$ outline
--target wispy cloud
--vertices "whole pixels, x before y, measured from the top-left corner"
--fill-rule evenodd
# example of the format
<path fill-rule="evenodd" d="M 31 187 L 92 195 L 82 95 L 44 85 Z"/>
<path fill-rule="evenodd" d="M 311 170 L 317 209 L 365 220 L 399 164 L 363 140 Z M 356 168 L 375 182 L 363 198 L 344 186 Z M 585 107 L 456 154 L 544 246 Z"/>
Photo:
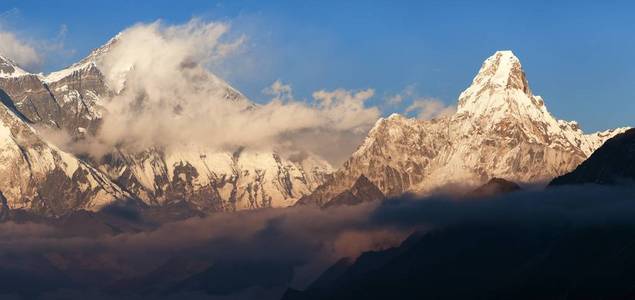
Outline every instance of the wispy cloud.
<path fill-rule="evenodd" d="M 41 65 L 42 59 L 36 50 L 35 47 L 28 42 L 17 37 L 14 33 L 0 29 L 0 53 L 6 57 L 14 61 L 19 65 L 27 69 L 37 68 Z"/>
<path fill-rule="evenodd" d="M 411 84 L 406 86 L 403 90 L 396 94 L 386 97 L 385 106 L 394 109 L 397 107 L 405 107 L 402 105 L 407 105 L 403 111 L 407 114 L 415 114 L 417 118 L 427 120 L 442 117 L 450 116 L 456 111 L 456 107 L 452 105 L 447 105 L 441 100 L 431 97 L 426 97 L 420 96 L 417 90 L 417 84 Z"/>
<path fill-rule="evenodd" d="M 408 113 L 414 112 L 417 113 L 417 118 L 425 120 L 428 120 L 441 117 L 445 117 L 450 116 L 456 112 L 456 106 L 448 106 L 439 100 L 432 98 L 420 98 L 412 101 L 412 103 L 406 108 L 405 112 Z"/>
<path fill-rule="evenodd" d="M 45 37 L 38 37 L 33 35 L 19 27 L 14 25 L 15 21 L 20 19 L 21 12 L 18 8 L 13 8 L 4 12 L 0 13 L 0 54 L 15 62 L 21 67 L 31 72 L 39 72 L 46 63 L 62 58 L 66 58 L 71 56 L 76 52 L 72 49 L 68 49 L 65 43 L 68 27 L 64 24 L 60 25 L 59 29 L 56 34 Z"/>
<path fill-rule="evenodd" d="M 302 152 L 322 152 L 325 141 L 332 141 L 334 136 L 347 137 L 363 135 L 380 116 L 379 108 L 366 105 L 367 100 L 374 96 L 374 89 L 356 90 L 337 89 L 316 91 L 310 100 L 294 99 L 292 86 L 277 80 L 262 92 L 272 99 L 260 104 L 253 104 L 247 101 L 229 99 L 236 95 L 225 82 L 209 71 L 217 64 L 241 51 L 241 47 L 246 37 L 229 38 L 230 24 L 193 19 L 187 23 L 179 25 L 168 25 L 161 22 L 138 24 L 123 31 L 109 51 L 98 63 L 108 82 L 119 93 L 104 101 L 106 111 L 101 128 L 95 137 L 84 140 L 80 145 L 72 145 L 74 150 L 99 156 L 110 151 L 116 146 L 124 146 L 134 151 L 156 146 L 171 149 L 180 148 L 185 144 L 215 149 L 234 149 L 238 147 L 274 150 L 293 153 Z M 351 154 L 345 146 L 340 154 L 334 154 L 332 149 L 338 147 L 330 147 L 323 153 L 316 153 L 327 158 Z M 355 143 L 361 142 L 361 137 L 351 140 Z"/>
<path fill-rule="evenodd" d="M 273 100 L 282 101 L 293 100 L 293 93 L 292 88 L 289 84 L 285 84 L 280 81 L 281 80 L 277 80 L 269 86 L 263 90 L 263 94 L 268 95 L 266 96 L 271 96 Z"/>
<path fill-rule="evenodd" d="M 416 93 L 416 86 L 415 84 L 411 84 L 407 86 L 401 91 L 402 92 L 387 97 L 387 101 L 386 101 L 388 105 L 394 106 L 402 104 L 405 100 L 412 98 Z"/>

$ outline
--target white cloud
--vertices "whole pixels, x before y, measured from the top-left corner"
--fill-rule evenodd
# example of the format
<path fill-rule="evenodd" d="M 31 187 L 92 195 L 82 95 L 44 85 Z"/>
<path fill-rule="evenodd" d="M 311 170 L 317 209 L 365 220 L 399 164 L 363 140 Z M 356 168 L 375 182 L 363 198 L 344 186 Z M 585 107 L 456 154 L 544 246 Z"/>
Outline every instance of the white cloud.
<path fill-rule="evenodd" d="M 269 102 L 258 105 L 245 100 L 232 100 L 227 98 L 236 91 L 226 88 L 225 82 L 208 71 L 213 66 L 239 51 L 244 37 L 228 40 L 226 36 L 230 28 L 226 23 L 205 22 L 196 19 L 182 25 L 169 26 L 159 22 L 136 25 L 124 31 L 104 58 L 98 62 L 110 86 L 120 92 L 104 101 L 106 110 L 102 125 L 95 138 L 87 141 L 83 148 L 98 156 L 112 150 L 115 145 L 140 150 L 155 146 L 168 148 L 192 144 L 204 147 L 230 149 L 240 146 L 255 148 L 283 149 L 290 152 L 319 150 L 319 139 L 327 134 L 332 141 L 334 136 L 357 136 L 369 129 L 379 117 L 379 109 L 365 106 L 365 101 L 374 95 L 374 90 L 351 91 L 342 89 L 315 92 L 311 101 L 294 100 L 291 86 L 278 80 L 263 92 L 273 98 Z M 329 153 L 324 156 L 337 156 L 342 154 Z M 311 142 L 306 142 L 306 136 L 311 136 Z"/>
<path fill-rule="evenodd" d="M 34 46 L 27 42 L 18 38 L 14 33 L 7 31 L 0 31 L 0 53 L 6 57 L 14 61 L 20 66 L 28 69 L 36 67 L 42 63 L 42 59 L 36 50 Z"/>
<path fill-rule="evenodd" d="M 400 93 L 393 95 L 387 98 L 387 104 L 393 106 L 399 105 L 399 104 L 403 103 L 403 101 L 412 97 L 416 94 L 416 87 L 415 83 L 410 85 L 406 86 Z"/>
<path fill-rule="evenodd" d="M 450 116 L 456 112 L 456 107 L 452 106 L 447 106 L 442 102 L 436 99 L 432 98 L 421 98 L 413 101 L 411 105 L 405 109 L 406 113 L 417 112 L 417 117 L 420 119 L 428 120 L 436 118 Z"/>
<path fill-rule="evenodd" d="M 397 94 L 387 97 L 385 105 L 389 107 L 399 106 L 405 103 L 409 103 L 404 112 L 407 114 L 415 113 L 419 119 L 427 120 L 436 118 L 449 116 L 455 113 L 456 109 L 454 106 L 448 106 L 438 99 L 430 97 L 422 97 L 417 94 L 417 84 L 410 84 Z"/>
<path fill-rule="evenodd" d="M 36 43 L 36 48 L 45 56 L 47 60 L 69 57 L 75 54 L 75 49 L 68 49 L 65 42 L 68 31 L 68 26 L 65 24 L 61 24 L 56 35 L 53 39 L 43 40 Z"/>
<path fill-rule="evenodd" d="M 18 8 L 14 8 L 0 13 L 0 54 L 15 62 L 22 68 L 32 72 L 39 72 L 43 66 L 53 64 L 58 60 L 65 60 L 74 54 L 74 50 L 65 48 L 65 40 L 68 28 L 65 24 L 61 24 L 58 31 L 46 33 L 44 37 L 36 35 L 26 29 L 22 26 L 16 26 L 16 21 L 22 19 L 21 12 Z"/>
<path fill-rule="evenodd" d="M 348 90 L 339 89 L 332 91 L 319 90 L 313 93 L 313 98 L 318 104 L 318 109 L 322 111 L 332 127 L 336 129 L 342 130 L 365 131 L 368 127 L 376 121 L 379 116 L 379 109 L 373 107 L 369 108 L 365 107 L 364 102 L 375 95 L 374 89 L 368 89 L 355 92 Z"/>
<path fill-rule="evenodd" d="M 280 80 L 276 80 L 273 84 L 263 90 L 263 94 L 273 97 L 273 99 L 282 101 L 289 100 L 293 100 L 293 92 L 291 86 L 287 84 L 282 83 Z"/>

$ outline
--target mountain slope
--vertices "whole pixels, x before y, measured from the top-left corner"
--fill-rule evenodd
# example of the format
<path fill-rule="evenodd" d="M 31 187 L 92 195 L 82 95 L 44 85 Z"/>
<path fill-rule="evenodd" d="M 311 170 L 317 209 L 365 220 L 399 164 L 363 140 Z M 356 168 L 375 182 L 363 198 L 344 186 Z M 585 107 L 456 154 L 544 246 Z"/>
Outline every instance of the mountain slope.
<path fill-rule="evenodd" d="M 170 151 L 152 149 L 139 153 L 133 154 L 118 152 L 105 157 L 99 166 L 116 182 L 142 199 L 149 205 L 164 205 L 172 202 L 185 201 L 189 202 L 199 209 L 207 211 L 229 211 L 269 207 L 291 206 L 302 195 L 308 194 L 324 180 L 330 170 L 327 162 L 312 158 L 308 158 L 300 162 L 290 162 L 271 152 L 256 152 L 244 150 L 231 153 L 214 151 L 193 147 Z"/>
<path fill-rule="evenodd" d="M 88 66 L 74 71 L 54 82 L 48 81 L 42 75 L 29 73 L 20 69 L 10 60 L 0 57 L 0 65 L 20 71 L 13 72 L 11 76 L 0 76 L 0 93 L 3 103 L 15 107 L 29 122 L 56 129 L 63 129 L 73 136 L 80 136 L 87 131 L 95 132 L 99 119 L 101 115 L 99 98 L 107 94 L 100 72 L 93 66 Z"/>
<path fill-rule="evenodd" d="M 362 175 L 355 182 L 351 188 L 343 192 L 336 196 L 330 201 L 326 203 L 324 207 L 328 207 L 342 205 L 354 205 L 359 204 L 365 202 L 376 201 L 381 200 L 385 198 L 384 194 L 371 182 L 366 177 Z"/>
<path fill-rule="evenodd" d="M 131 197 L 127 193 L 113 183 L 102 173 L 70 154 L 60 150 L 40 138 L 36 131 L 23 119 L 6 106 L 0 104 L 0 193 L 4 206 L 13 209 L 27 209 L 50 215 L 57 215 L 76 209 L 96 210 L 116 201 Z"/>
<path fill-rule="evenodd" d="M 521 190 L 520 186 L 513 182 L 498 178 L 493 178 L 485 184 L 466 194 L 465 196 L 472 198 L 479 198 L 492 197 L 509 193 Z"/>
<path fill-rule="evenodd" d="M 149 205 L 159 206 L 187 200 L 195 208 L 207 211 L 231 211 L 241 209 L 293 205 L 298 198 L 309 193 L 326 179 L 332 168 L 326 161 L 311 155 L 300 161 L 291 161 L 272 151 L 255 151 L 239 148 L 232 151 L 222 151 L 191 145 L 184 145 L 167 149 L 156 147 L 140 150 L 130 150 L 124 146 L 112 150 L 100 159 L 91 159 L 91 164 L 104 173 L 124 190 L 128 191 Z M 73 140 L 78 141 L 97 134 L 107 109 L 107 102 L 126 87 L 126 71 L 116 73 L 116 81 L 108 81 L 102 70 L 102 62 L 118 44 L 120 36 L 116 36 L 103 46 L 91 52 L 87 57 L 65 69 L 51 73 L 46 76 L 30 74 L 11 64 L 14 69 L 5 66 L 7 76 L 0 76 L 0 88 L 6 95 L 2 99 L 5 104 L 12 107 L 30 123 L 69 133 Z M 221 98 L 246 109 L 259 109 L 239 92 L 214 74 L 207 72 L 200 79 L 202 88 L 215 91 Z M 134 69 L 130 65 L 126 70 Z"/>
<path fill-rule="evenodd" d="M 519 60 L 511 51 L 499 51 L 485 61 L 472 83 L 459 97 L 457 110 L 454 115 L 429 121 L 405 118 L 397 114 L 378 121 L 363 143 L 334 175 L 333 179 L 318 188 L 311 197 L 313 203 L 322 205 L 352 185 L 355 179 L 362 175 L 367 176 L 386 196 L 394 196 L 409 190 L 425 194 L 450 186 L 476 187 L 495 177 L 523 183 L 542 183 L 573 169 L 584 160 L 607 139 L 627 129 L 623 128 L 592 134 L 584 134 L 575 123 L 555 119 L 548 111 L 542 98 L 532 93 Z"/>
<path fill-rule="evenodd" d="M 282 299 L 287 300 L 332 299 L 558 299 L 629 299 L 635 295 L 635 290 L 631 283 L 635 278 L 635 257 L 632 252 L 618 250 L 629 246 L 635 233 L 633 225 L 613 224 L 561 227 L 552 225 L 524 226 L 515 222 L 490 223 L 486 225 L 469 223 L 429 232 L 422 237 L 412 238 L 399 247 L 380 251 L 363 253 L 353 264 L 340 266 L 334 274 L 325 273 L 305 291 L 289 290 Z"/>
<path fill-rule="evenodd" d="M 631 129 L 610 139 L 572 172 L 555 178 L 550 184 L 552 186 L 574 184 L 584 184 L 588 183 L 603 184 L 613 184 L 628 180 L 635 181 L 635 129 Z"/>

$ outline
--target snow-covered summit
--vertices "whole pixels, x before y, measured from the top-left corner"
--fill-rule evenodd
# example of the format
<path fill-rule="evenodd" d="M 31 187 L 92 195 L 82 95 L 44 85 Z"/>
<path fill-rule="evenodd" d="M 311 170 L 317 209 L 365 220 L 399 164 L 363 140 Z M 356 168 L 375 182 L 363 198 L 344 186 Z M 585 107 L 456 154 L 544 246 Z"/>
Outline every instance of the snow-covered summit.
<path fill-rule="evenodd" d="M 476 83 L 488 81 L 486 82 L 495 88 L 514 88 L 529 92 L 528 88 L 528 84 L 525 78 L 520 61 L 511 50 L 505 50 L 496 52 L 484 62 L 474 81 Z"/>
<path fill-rule="evenodd" d="M 457 113 L 461 115 L 468 115 L 477 116 L 487 114 L 493 115 L 495 117 L 500 117 L 504 114 L 513 113 L 527 113 L 536 117 L 548 113 L 544 107 L 544 102 L 540 96 L 534 96 L 531 91 L 521 64 L 519 59 L 510 51 L 498 51 L 493 55 L 486 59 L 470 86 L 460 95 L 458 104 Z"/>
<path fill-rule="evenodd" d="M 585 135 L 576 121 L 565 121 L 556 119 L 548 110 L 543 98 L 532 93 L 524 71 L 519 59 L 510 51 L 498 51 L 486 59 L 472 83 L 459 97 L 457 113 L 454 118 L 464 134 L 477 128 L 481 132 L 496 132 L 510 137 L 520 135 L 527 137 L 529 141 L 546 145 L 552 148 L 557 148 L 578 151 L 588 156 L 606 140 L 605 136 L 612 136 L 625 130 L 625 128 L 616 129 L 612 131 Z"/>
<path fill-rule="evenodd" d="M 13 78 L 20 77 L 26 75 L 32 75 L 28 72 L 19 67 L 17 63 L 10 59 L 0 54 L 0 78 Z"/>
<path fill-rule="evenodd" d="M 159 206 L 184 201 L 197 209 L 213 211 L 221 210 L 225 211 L 266 207 L 288 206 L 294 204 L 297 199 L 309 193 L 326 179 L 332 170 L 327 162 L 312 154 L 300 161 L 295 160 L 273 151 L 245 149 L 240 148 L 234 151 L 203 148 L 184 144 L 166 149 L 155 147 L 131 150 L 124 147 L 114 149 L 100 160 L 87 162 L 85 169 L 97 174 L 104 180 L 130 193 L 135 198 L 151 206 Z M 47 75 L 24 76 L 18 80 L 0 78 L 0 88 L 6 92 L 13 103 L 12 109 L 31 123 L 53 130 L 63 130 L 71 134 L 74 139 L 80 140 L 97 133 L 107 113 L 111 97 L 128 91 L 123 87 L 131 80 L 141 80 L 129 72 L 135 70 L 135 59 L 121 60 L 113 55 L 122 55 L 117 47 L 123 43 L 122 35 L 117 35 L 102 46 L 92 51 L 88 56 L 66 68 Z M 258 109 L 251 101 L 221 78 L 202 67 L 193 72 L 193 65 L 188 65 L 183 74 L 195 76 L 196 82 L 188 88 L 209 92 L 209 97 L 220 97 L 242 108 Z M 12 201 L 26 201 L 24 194 L 11 195 Z M 51 203 L 65 204 L 65 197 L 47 200 Z M 187 101 L 188 89 L 183 89 L 183 101 Z M 82 208 L 97 208 L 97 205 L 87 204 Z M 2 167 L 0 163 L 0 175 L 4 175 Z M 31 204 L 25 204 L 24 208 L 30 208 Z"/>
<path fill-rule="evenodd" d="M 119 200 L 130 198 L 129 194 L 107 178 L 106 175 L 69 153 L 63 151 L 43 139 L 33 127 L 6 106 L 0 104 L 0 195 L 3 201 L 2 205 L 12 209 L 28 209 L 45 214 L 60 215 L 76 209 L 97 210 Z"/>
<path fill-rule="evenodd" d="M 59 81 L 71 75 L 76 72 L 86 69 L 94 68 L 98 68 L 98 63 L 110 50 L 118 41 L 122 33 L 118 33 L 117 35 L 112 38 L 106 43 L 100 47 L 95 49 L 90 52 L 88 56 L 77 62 L 68 67 L 58 71 L 53 72 L 43 77 L 43 81 L 47 83 L 51 83 Z"/>
<path fill-rule="evenodd" d="M 626 130 L 622 128 L 585 135 L 576 122 L 558 120 L 549 113 L 542 97 L 533 95 L 519 59 L 510 51 L 498 51 L 485 61 L 469 87 L 459 95 L 457 112 L 453 115 L 428 121 L 394 115 L 380 119 L 370 131 L 364 142 L 329 182 L 318 188 L 310 198 L 322 204 L 349 187 L 362 174 L 374 183 L 385 195 L 392 196 L 408 191 L 427 193 L 449 186 L 456 187 L 477 187 L 493 178 L 501 178 L 521 183 L 543 183 L 574 168 L 611 137 Z"/>

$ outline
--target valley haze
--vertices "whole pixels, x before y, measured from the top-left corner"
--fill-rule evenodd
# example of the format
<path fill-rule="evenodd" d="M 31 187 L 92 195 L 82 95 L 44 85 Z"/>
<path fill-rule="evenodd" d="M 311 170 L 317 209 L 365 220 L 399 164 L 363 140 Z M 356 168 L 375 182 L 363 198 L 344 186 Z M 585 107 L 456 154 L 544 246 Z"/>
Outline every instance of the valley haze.
<path fill-rule="evenodd" d="M 385 3 L 350 3 L 356 10 L 343 20 L 339 10 L 317 17 L 326 4 L 308 2 L 303 9 L 279 2 L 275 14 L 260 4 L 245 4 L 233 18 L 235 4 L 217 0 L 212 8 L 186 2 L 167 10 L 164 1 L 135 3 L 138 13 L 120 10 L 122 18 L 135 14 L 135 20 L 113 31 L 116 19 L 93 28 L 94 35 L 105 32 L 103 43 L 78 55 L 70 41 L 75 29 L 63 22 L 56 33 L 40 39 L 34 32 L 44 24 L 56 24 L 45 14 L 21 31 L 22 20 L 36 13 L 28 0 L 0 14 L 0 299 L 454 299 L 623 299 L 635 297 L 635 217 L 635 131 L 632 118 L 611 120 L 616 126 L 587 131 L 582 128 L 597 128 L 602 111 L 628 112 L 628 106 L 609 105 L 611 99 L 570 101 L 589 87 L 580 82 L 579 91 L 566 86 L 569 77 L 554 81 L 532 55 L 537 49 L 504 34 L 517 23 L 526 25 L 517 30 L 531 36 L 543 27 L 500 16 L 500 26 L 487 26 L 492 20 L 464 20 L 475 30 L 493 34 L 487 53 L 463 47 L 459 55 L 446 39 L 469 29 L 450 26 L 452 5 L 460 16 L 472 5 L 458 1 L 446 4 L 404 3 L 407 8 L 443 12 L 449 19 L 439 21 L 439 32 L 405 37 L 401 32 L 420 32 L 410 22 L 428 23 L 409 18 L 396 22 L 404 7 L 385 7 Z M 354 69 L 340 61 L 349 53 L 330 51 L 339 40 L 350 36 L 354 27 L 359 36 L 376 35 L 354 49 L 369 67 L 400 62 L 402 58 L 379 54 L 368 60 L 376 42 L 387 53 L 419 45 L 412 39 L 438 42 L 457 58 L 448 60 L 445 51 L 420 53 L 421 61 L 445 60 L 425 66 L 426 74 L 415 82 L 402 82 L 396 91 L 394 80 L 421 68 L 416 57 L 396 75 L 382 74 L 382 81 L 362 67 Z M 451 101 L 425 94 L 453 84 L 435 66 L 471 75 Z M 542 21 L 545 7 L 562 9 L 561 5 L 509 3 L 495 9 L 502 13 L 513 7 Z M 596 106 L 598 117 L 582 122 L 560 119 L 550 109 L 554 105 L 559 115 L 577 115 L 586 106 Z M 341 76 L 307 77 L 305 72 L 331 72 L 336 67 L 367 81 L 361 86 Z M 611 62 L 610 49 L 604 54 L 607 68 L 615 68 L 615 88 L 630 77 Z M 566 100 L 541 92 L 554 89 L 542 76 L 562 85 Z M 380 16 L 386 17 L 386 28 L 357 26 Z M 582 15 L 595 16 L 602 6 L 581 3 Z M 575 79 L 581 76 L 578 71 L 553 68 L 549 70 Z M 89 11 L 80 18 L 109 16 L 107 11 Z M 274 48 L 268 42 L 279 39 L 277 30 L 290 35 Z M 487 16 L 495 1 L 473 10 Z M 622 20 L 621 13 L 601 10 L 614 18 L 603 25 Z M 583 44 L 574 29 L 564 39 Z M 254 95 L 254 86 L 243 85 L 269 79 Z M 307 78 L 322 85 L 307 93 Z M 586 76 L 601 78 L 601 70 L 590 68 Z M 581 47 L 569 55 L 575 58 L 591 50 Z M 294 65 L 297 46 L 305 62 Z M 272 68 L 290 72 L 270 77 Z M 88 4 L 74 3 L 78 13 Z M 554 52 L 565 46 L 553 43 Z M 321 60 L 328 53 L 333 62 Z"/>

